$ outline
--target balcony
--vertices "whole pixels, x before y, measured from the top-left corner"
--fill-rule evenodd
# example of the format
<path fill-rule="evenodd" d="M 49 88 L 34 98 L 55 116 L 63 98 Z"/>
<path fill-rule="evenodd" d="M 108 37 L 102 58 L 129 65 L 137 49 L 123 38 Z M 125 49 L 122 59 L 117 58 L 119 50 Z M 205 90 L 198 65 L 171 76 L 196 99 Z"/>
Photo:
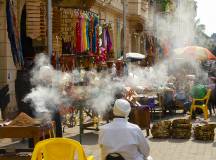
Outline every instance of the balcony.
<path fill-rule="evenodd" d="M 128 15 L 130 16 L 134 16 L 138 17 L 137 16 L 141 18 L 142 19 L 146 19 L 148 16 L 148 0 L 128 0 Z"/>

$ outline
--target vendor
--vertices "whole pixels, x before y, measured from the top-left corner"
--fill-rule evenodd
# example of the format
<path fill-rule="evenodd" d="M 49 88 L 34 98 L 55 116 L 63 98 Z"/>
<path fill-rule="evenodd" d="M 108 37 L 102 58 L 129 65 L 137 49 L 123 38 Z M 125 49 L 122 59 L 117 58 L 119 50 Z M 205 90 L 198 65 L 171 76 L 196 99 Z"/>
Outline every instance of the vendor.
<path fill-rule="evenodd" d="M 99 143 L 101 150 L 101 158 L 102 160 L 106 160 L 110 158 L 113 154 L 117 154 L 122 158 L 126 160 L 134 160 L 153 159 L 149 156 L 150 152 L 150 148 L 148 142 L 144 136 L 141 129 L 136 125 L 128 122 L 127 119 L 129 114 L 131 110 L 131 107 L 129 102 L 123 99 L 117 99 L 115 102 L 113 110 L 114 118 L 113 122 L 110 123 L 103 126 L 100 131 L 99 136 Z"/>
<path fill-rule="evenodd" d="M 199 79 L 195 80 L 194 84 L 191 89 L 189 95 L 190 93 L 190 97 L 188 101 L 184 103 L 184 108 L 185 112 L 190 110 L 191 104 L 192 104 L 192 100 L 193 98 L 197 99 L 201 99 L 204 98 L 207 93 L 207 87 L 206 89 L 205 85 L 201 84 L 199 81 Z M 202 103 L 204 102 L 200 102 L 198 103 Z"/>

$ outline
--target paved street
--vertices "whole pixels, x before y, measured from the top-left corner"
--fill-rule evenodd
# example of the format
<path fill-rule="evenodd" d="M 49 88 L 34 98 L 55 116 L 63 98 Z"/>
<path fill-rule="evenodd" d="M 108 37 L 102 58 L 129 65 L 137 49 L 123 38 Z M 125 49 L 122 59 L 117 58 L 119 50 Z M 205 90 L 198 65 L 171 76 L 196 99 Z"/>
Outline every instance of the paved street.
<path fill-rule="evenodd" d="M 149 139 L 149 143 L 151 148 L 151 156 L 156 160 L 209 160 L 215 160 L 216 158 L 216 137 L 214 141 L 215 142 L 206 142 L 194 140 L 193 137 L 189 140 L 166 139 L 153 139 L 151 135 L 148 139 Z M 82 138 L 82 143 L 85 149 L 85 151 L 87 155 L 92 154 L 94 155 L 96 160 L 100 160 L 100 156 L 99 147 L 97 143 L 98 136 L 98 132 L 94 131 L 85 131 L 85 133 Z M 80 128 L 76 127 L 74 128 L 66 129 L 64 135 L 65 137 L 69 137 L 74 139 L 79 140 L 79 129 Z M 3 139 L 5 140 L 0 140 L 0 147 L 6 146 L 8 145 L 16 147 L 27 146 L 26 143 L 19 143 L 13 142 L 9 139 Z M 216 117 L 215 115 L 208 121 L 211 122 L 216 121 Z M 145 136 L 145 131 L 143 131 L 143 132 Z M 13 143 L 16 143 L 12 145 L 9 145 Z"/>

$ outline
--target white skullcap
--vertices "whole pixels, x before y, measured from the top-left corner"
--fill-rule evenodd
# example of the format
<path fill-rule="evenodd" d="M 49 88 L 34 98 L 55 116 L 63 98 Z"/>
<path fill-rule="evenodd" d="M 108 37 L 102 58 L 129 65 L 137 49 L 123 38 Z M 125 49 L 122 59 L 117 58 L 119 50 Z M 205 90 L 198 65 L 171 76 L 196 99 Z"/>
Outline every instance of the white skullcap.
<path fill-rule="evenodd" d="M 115 102 L 113 110 L 113 113 L 115 116 L 128 117 L 131 110 L 131 108 L 130 104 L 127 100 L 121 99 L 117 99 Z"/>
<path fill-rule="evenodd" d="M 51 66 L 43 66 L 41 67 L 40 67 L 38 79 L 39 78 L 40 80 L 51 81 L 54 74 L 53 69 Z"/>
<path fill-rule="evenodd" d="M 71 79 L 72 79 L 70 74 L 68 73 L 64 73 L 61 81 L 61 85 L 66 86 L 68 86 L 71 81 Z"/>

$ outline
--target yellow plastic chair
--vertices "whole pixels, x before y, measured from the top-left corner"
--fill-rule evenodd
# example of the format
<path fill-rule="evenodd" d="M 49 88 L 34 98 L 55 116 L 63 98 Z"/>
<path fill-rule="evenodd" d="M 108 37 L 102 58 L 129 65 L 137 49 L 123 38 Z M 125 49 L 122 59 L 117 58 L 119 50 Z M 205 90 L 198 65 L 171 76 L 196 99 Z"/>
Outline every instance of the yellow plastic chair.
<path fill-rule="evenodd" d="M 74 160 L 76 151 L 77 151 L 78 155 L 78 160 L 94 160 L 94 157 L 92 156 L 86 157 L 83 148 L 79 142 L 71 139 L 65 138 L 51 138 L 38 142 L 36 145 L 33 152 L 31 160 Z"/>
<path fill-rule="evenodd" d="M 208 89 L 207 93 L 204 98 L 200 99 L 194 99 L 193 97 L 193 99 L 190 110 L 190 114 L 192 117 L 192 112 L 196 110 L 196 108 L 198 108 L 202 109 L 202 110 L 204 114 L 204 118 L 207 119 L 208 119 L 208 103 L 211 93 L 211 89 Z M 196 102 L 203 102 L 203 104 L 196 104 Z"/>

